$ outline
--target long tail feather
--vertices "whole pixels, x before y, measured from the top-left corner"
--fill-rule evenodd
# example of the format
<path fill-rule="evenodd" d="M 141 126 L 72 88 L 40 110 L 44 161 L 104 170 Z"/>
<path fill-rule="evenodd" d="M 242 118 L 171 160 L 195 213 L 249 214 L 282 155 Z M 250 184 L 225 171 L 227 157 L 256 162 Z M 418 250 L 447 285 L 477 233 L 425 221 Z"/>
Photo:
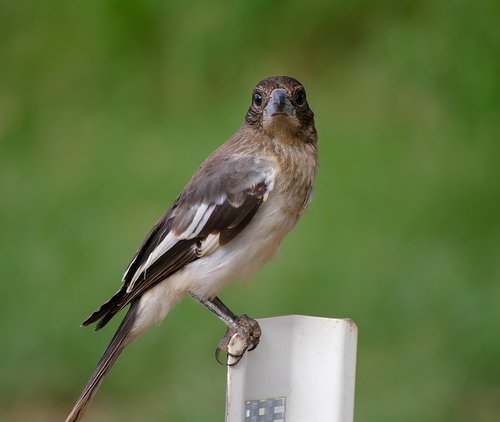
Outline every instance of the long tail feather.
<path fill-rule="evenodd" d="M 87 407 L 98 389 L 104 377 L 109 371 L 126 345 L 125 341 L 136 319 L 137 310 L 139 302 L 138 300 L 133 303 L 99 361 L 91 376 L 65 422 L 75 422 L 80 420 L 83 416 Z"/>

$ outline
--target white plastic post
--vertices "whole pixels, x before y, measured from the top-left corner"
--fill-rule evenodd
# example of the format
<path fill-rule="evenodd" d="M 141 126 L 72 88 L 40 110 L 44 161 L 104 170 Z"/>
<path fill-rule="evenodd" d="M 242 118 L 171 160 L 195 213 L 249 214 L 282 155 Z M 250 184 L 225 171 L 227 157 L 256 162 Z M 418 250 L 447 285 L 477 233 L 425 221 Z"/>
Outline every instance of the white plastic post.
<path fill-rule="evenodd" d="M 346 319 L 334 319 L 296 315 L 258 319 L 262 332 L 260 343 L 255 350 L 247 353 L 237 365 L 228 367 L 225 422 L 353 422 L 357 329 L 353 321 Z"/>

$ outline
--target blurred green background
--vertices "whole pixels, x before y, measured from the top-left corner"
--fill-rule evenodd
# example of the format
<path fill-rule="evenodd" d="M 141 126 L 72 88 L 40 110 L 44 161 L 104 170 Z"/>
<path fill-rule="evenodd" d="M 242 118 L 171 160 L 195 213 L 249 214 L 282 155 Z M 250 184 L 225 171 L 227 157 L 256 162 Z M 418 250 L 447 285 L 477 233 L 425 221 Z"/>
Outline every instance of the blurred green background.
<path fill-rule="evenodd" d="M 179 192 L 204 158 L 239 127 L 249 104 L 252 87 L 269 75 L 288 74 L 303 82 L 316 117 L 321 163 L 311 207 L 282 246 L 282 257 L 267 265 L 249 284 L 235 283 L 220 295 L 233 309 L 256 317 L 289 314 L 351 317 L 359 327 L 356 403 L 356 421 L 499 421 L 500 413 L 500 7 L 497 1 L 292 1 L 212 2 L 95 0 L 71 2 L 28 1 L 0 2 L 0 259 L 2 298 L 0 309 L 0 421 L 62 421 L 119 322 L 97 334 L 78 327 L 81 320 L 117 290 L 125 266 L 148 230 Z M 215 362 L 212 351 L 225 330 L 222 324 L 193 301 L 184 300 L 163 323 L 126 350 L 103 385 L 88 413 L 88 421 L 222 421 L 224 412 L 225 369 Z"/>

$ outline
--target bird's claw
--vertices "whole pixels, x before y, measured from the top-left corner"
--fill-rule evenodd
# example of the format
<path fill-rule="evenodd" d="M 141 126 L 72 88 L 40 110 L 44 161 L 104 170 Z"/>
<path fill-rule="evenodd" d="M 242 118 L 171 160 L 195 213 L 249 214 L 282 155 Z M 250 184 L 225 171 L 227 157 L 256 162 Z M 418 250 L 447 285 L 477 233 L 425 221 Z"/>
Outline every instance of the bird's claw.
<path fill-rule="evenodd" d="M 254 350 L 259 343 L 261 334 L 261 329 L 257 321 L 245 315 L 241 315 L 236 320 L 234 326 L 228 328 L 224 336 L 221 340 L 215 351 L 215 358 L 220 364 L 224 364 L 219 357 L 222 351 L 227 355 L 227 366 L 233 366 L 239 363 L 245 352 Z"/>

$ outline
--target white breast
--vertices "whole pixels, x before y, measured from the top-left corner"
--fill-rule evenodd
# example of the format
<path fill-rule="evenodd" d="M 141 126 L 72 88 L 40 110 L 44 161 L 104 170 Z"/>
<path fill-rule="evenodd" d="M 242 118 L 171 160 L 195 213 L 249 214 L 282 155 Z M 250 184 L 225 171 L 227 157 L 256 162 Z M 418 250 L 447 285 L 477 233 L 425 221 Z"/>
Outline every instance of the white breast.
<path fill-rule="evenodd" d="M 146 292 L 141 298 L 141 307 L 140 318 L 135 325 L 134 334 L 138 334 L 154 323 L 159 323 L 176 303 L 186 294 L 193 294 L 204 297 L 213 297 L 221 290 L 223 286 L 234 279 L 248 278 L 252 275 L 264 264 L 272 258 L 284 237 L 290 230 L 296 222 L 297 216 L 291 215 L 285 210 L 279 196 L 271 194 L 267 201 L 263 204 L 250 224 L 234 240 L 197 260 L 189 264 L 184 268 Z"/>

